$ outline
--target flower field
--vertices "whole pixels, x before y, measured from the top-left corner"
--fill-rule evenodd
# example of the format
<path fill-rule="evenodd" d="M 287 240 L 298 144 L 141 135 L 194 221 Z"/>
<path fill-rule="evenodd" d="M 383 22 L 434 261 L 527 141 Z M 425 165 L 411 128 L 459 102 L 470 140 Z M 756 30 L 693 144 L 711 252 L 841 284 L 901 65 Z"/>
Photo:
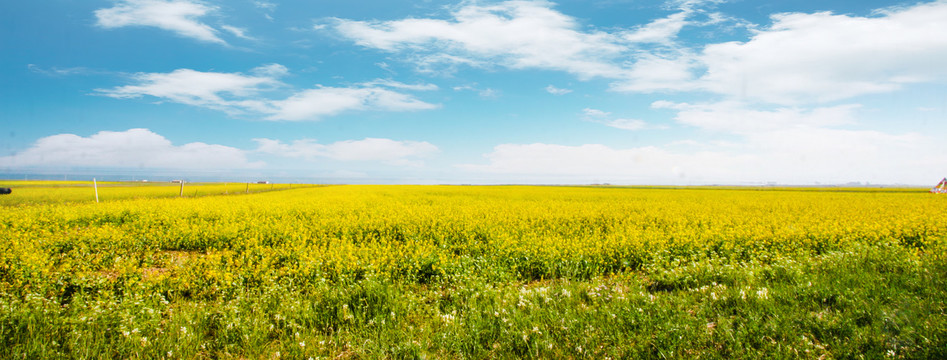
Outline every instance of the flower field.
<path fill-rule="evenodd" d="M 0 186 L 15 188 L 15 196 L 0 197 L 0 206 L 11 205 L 62 203 L 69 202 L 89 202 L 95 200 L 95 190 L 92 182 L 78 181 L 14 181 L 4 180 Z M 142 198 L 162 198 L 177 197 L 181 195 L 180 184 L 170 183 L 111 182 L 97 182 L 100 201 Z M 186 183 L 184 189 L 184 197 L 194 197 L 214 195 L 244 194 L 304 187 L 309 187 L 313 185 L 286 184 L 223 183 Z"/>
<path fill-rule="evenodd" d="M 947 356 L 947 338 L 947 197 L 928 194 L 925 189 L 659 188 L 491 186 L 326 186 L 250 185 L 263 192 L 247 194 L 246 184 L 187 186 L 181 199 L 176 186 L 99 187 L 102 202 L 95 203 L 88 187 L 31 184 L 0 200 L 0 345 L 15 358 L 552 358 L 663 358 L 849 357 L 934 358 Z"/>

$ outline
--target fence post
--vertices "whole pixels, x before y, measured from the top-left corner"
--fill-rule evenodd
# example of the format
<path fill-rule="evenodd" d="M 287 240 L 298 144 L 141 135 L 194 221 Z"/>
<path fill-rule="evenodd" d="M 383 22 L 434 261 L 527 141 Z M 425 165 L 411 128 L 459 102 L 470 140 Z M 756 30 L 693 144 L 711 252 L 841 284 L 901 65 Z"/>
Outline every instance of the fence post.
<path fill-rule="evenodd" d="M 180 190 L 179 197 L 183 197 L 184 184 L 184 180 L 181 180 Z"/>
<path fill-rule="evenodd" d="M 93 178 L 94 191 L 95 195 L 95 200 L 97 204 L 99 201 L 99 199 L 97 189 L 97 183 L 95 178 Z"/>

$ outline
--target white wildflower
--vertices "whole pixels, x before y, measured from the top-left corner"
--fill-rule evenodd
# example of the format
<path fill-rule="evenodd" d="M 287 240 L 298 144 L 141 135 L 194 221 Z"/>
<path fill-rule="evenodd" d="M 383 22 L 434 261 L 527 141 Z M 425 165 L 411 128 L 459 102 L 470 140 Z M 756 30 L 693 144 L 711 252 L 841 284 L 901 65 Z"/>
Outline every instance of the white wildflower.
<path fill-rule="evenodd" d="M 764 287 L 757 291 L 757 297 L 761 299 L 768 299 L 768 289 Z"/>
<path fill-rule="evenodd" d="M 453 314 L 443 314 L 445 315 L 441 315 L 442 321 L 446 322 L 448 323 L 453 322 L 454 318 L 455 318 Z"/>

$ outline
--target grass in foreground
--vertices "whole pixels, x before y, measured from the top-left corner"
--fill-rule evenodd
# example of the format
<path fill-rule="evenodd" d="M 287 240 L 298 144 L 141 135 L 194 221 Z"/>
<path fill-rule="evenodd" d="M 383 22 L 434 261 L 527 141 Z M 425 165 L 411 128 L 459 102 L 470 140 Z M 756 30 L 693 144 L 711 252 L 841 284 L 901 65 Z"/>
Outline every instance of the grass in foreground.
<path fill-rule="evenodd" d="M 470 358 L 887 358 L 926 359 L 947 358 L 947 268 L 942 260 L 891 244 L 868 247 L 859 246 L 816 256 L 788 256 L 766 262 L 732 263 L 722 257 L 684 264 L 656 264 L 648 270 L 586 280 L 490 281 L 469 273 L 424 285 L 370 279 L 341 281 L 301 287 L 290 283 L 269 283 L 215 299 L 199 300 L 176 294 L 138 293 L 133 285 L 76 290 L 67 297 L 51 298 L 22 289 L 0 295 L 0 330 L 2 344 L 11 358 Z"/>

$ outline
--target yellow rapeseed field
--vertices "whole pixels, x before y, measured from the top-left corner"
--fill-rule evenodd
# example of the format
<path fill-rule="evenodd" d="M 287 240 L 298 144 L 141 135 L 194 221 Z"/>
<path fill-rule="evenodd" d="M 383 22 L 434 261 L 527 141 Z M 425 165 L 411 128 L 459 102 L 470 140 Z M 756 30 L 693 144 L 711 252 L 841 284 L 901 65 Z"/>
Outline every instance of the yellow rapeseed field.
<path fill-rule="evenodd" d="M 163 182 L 159 183 L 125 182 L 97 182 L 99 201 L 105 201 L 138 198 L 142 199 L 166 197 L 196 197 L 200 196 L 242 194 L 305 187 L 309 187 L 313 185 L 287 184 L 227 183 L 186 183 L 182 195 L 180 184 Z M 13 195 L 0 197 L 0 206 L 10 205 L 64 203 L 69 202 L 95 202 L 95 189 L 92 181 L 43 181 L 1 180 L 0 187 L 14 188 Z"/>
<path fill-rule="evenodd" d="M 0 201 L 0 346 L 15 358 L 221 358 L 228 359 L 325 358 L 844 358 L 943 358 L 947 342 L 944 282 L 947 197 L 926 193 L 926 189 L 462 186 L 293 186 L 230 184 L 186 184 L 184 197 L 176 185 L 101 184 L 98 204 L 88 184 L 13 184 L 15 190 Z"/>
<path fill-rule="evenodd" d="M 481 187 L 447 186 L 328 186 L 245 195 L 190 198 L 133 198 L 95 203 L 90 201 L 55 204 L 12 205 L 0 207 L 0 282 L 5 286 L 26 287 L 59 282 L 100 284 L 116 282 L 199 295 L 209 295 L 266 281 L 291 281 L 305 284 L 328 279 L 378 277 L 422 282 L 472 271 L 488 272 L 491 267 L 511 268 L 523 280 L 565 277 L 585 278 L 637 269 L 657 261 L 711 257 L 759 261 L 802 252 L 819 254 L 849 243 L 891 242 L 909 245 L 919 251 L 947 235 L 947 199 L 918 191 L 822 191 L 674 188 L 661 189 L 503 186 Z"/>

